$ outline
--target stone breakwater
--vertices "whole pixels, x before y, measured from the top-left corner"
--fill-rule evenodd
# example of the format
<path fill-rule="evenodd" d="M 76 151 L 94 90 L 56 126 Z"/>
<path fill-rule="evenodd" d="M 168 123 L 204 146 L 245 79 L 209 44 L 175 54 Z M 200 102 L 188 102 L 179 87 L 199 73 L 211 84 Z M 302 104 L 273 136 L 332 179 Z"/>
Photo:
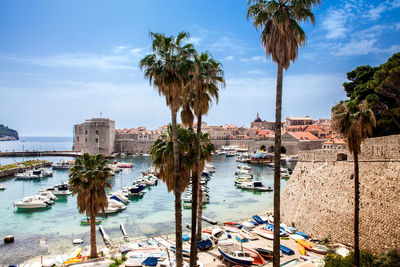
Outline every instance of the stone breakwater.
<path fill-rule="evenodd" d="M 281 208 L 282 214 L 282 221 L 290 225 L 294 224 L 297 228 L 309 233 L 318 238 L 327 238 L 332 242 L 338 242 L 352 246 L 353 242 L 354 192 L 354 181 L 352 176 L 354 172 L 353 157 L 347 150 L 317 150 L 299 153 L 299 160 L 293 174 L 283 192 Z M 359 165 L 360 175 L 360 248 L 376 253 L 380 253 L 392 249 L 400 250 L 400 135 L 394 135 L 385 137 L 367 139 L 362 145 Z"/>

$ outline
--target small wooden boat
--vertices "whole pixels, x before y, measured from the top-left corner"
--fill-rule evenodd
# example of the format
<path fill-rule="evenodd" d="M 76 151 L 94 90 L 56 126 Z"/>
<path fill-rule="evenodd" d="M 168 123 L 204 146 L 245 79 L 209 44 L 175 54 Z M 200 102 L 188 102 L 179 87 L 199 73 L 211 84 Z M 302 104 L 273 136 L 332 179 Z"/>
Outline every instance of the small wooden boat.
<path fill-rule="evenodd" d="M 255 240 L 259 239 L 257 235 L 258 234 L 256 234 L 252 232 L 250 232 L 245 229 L 241 229 L 241 233 L 242 235 L 250 240 Z"/>
<path fill-rule="evenodd" d="M 295 234 L 291 234 L 290 236 L 289 234 L 289 238 L 293 240 L 305 240 L 305 238 L 303 236 Z"/>
<path fill-rule="evenodd" d="M 202 220 L 214 225 L 218 223 L 217 222 L 216 220 L 213 220 L 204 216 L 202 216 Z"/>
<path fill-rule="evenodd" d="M 311 251 L 318 254 L 325 255 L 329 252 L 329 251 L 328 247 L 327 247 L 323 245 L 316 245 L 312 247 Z"/>
<path fill-rule="evenodd" d="M 295 234 L 303 236 L 305 239 L 309 239 L 309 238 L 308 234 L 304 233 L 305 232 L 296 231 Z"/>
<path fill-rule="evenodd" d="M 242 266 L 251 266 L 254 260 L 250 255 L 248 252 L 243 251 L 239 248 L 235 246 L 231 247 L 220 247 L 219 245 L 218 250 L 223 258 L 230 262 L 234 264 L 238 264 Z"/>
<path fill-rule="evenodd" d="M 254 259 L 253 260 L 252 264 L 255 265 L 263 265 L 265 262 L 264 258 L 259 254 L 256 250 L 248 248 L 244 248 L 244 249 L 248 254 L 249 252 L 250 257 Z"/>
<path fill-rule="evenodd" d="M 280 245 L 280 250 L 281 250 L 283 254 L 288 255 L 293 255 L 295 254 L 293 250 L 283 245 Z"/>
<path fill-rule="evenodd" d="M 240 231 L 237 227 L 229 226 L 225 226 L 222 228 L 225 228 L 223 229 L 232 233 L 238 233 Z"/>
<path fill-rule="evenodd" d="M 255 231 L 253 232 L 260 236 L 267 239 L 272 240 L 274 239 L 273 234 L 262 231 Z"/>
<path fill-rule="evenodd" d="M 305 255 L 306 253 L 305 247 L 303 246 L 299 243 L 297 243 L 298 251 L 299 249 L 300 254 Z"/>
<path fill-rule="evenodd" d="M 251 217 L 259 224 L 262 224 L 267 223 L 261 219 L 258 215 L 254 215 L 254 216 Z"/>
<path fill-rule="evenodd" d="M 88 221 L 88 218 L 82 218 L 80 222 L 81 222 L 81 225 L 90 225 L 90 217 Z M 96 218 L 95 220 L 95 224 L 97 225 L 102 223 L 102 219 L 100 218 Z"/>
<path fill-rule="evenodd" d="M 249 240 L 247 238 L 240 234 L 239 234 L 235 236 L 235 239 L 238 241 L 242 243 L 243 242 L 248 242 Z"/>
<path fill-rule="evenodd" d="M 270 247 L 265 247 L 263 248 L 255 248 L 255 249 L 260 255 L 266 259 L 272 259 L 273 257 L 273 249 Z"/>

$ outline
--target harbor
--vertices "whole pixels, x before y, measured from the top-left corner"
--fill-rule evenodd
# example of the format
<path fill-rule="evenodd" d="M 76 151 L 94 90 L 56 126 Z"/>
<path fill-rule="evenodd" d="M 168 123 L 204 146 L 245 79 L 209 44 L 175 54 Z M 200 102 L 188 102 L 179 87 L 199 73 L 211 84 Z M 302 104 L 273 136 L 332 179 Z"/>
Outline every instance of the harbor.
<path fill-rule="evenodd" d="M 0 236 L 15 235 L 15 243 L 5 246 L 0 246 L 0 264 L 10 263 L 17 258 L 19 263 L 33 257 L 40 255 L 39 240 L 45 236 L 49 248 L 46 254 L 52 254 L 73 249 L 72 239 L 79 238 L 84 240 L 83 245 L 89 245 L 89 232 L 87 227 L 81 226 L 80 221 L 84 216 L 80 214 L 76 208 L 76 197 L 69 196 L 58 199 L 51 208 L 37 211 L 19 211 L 13 207 L 13 203 L 36 193 L 42 189 L 52 187 L 68 180 L 68 170 L 61 170 L 55 169 L 52 177 L 45 178 L 38 180 L 16 180 L 13 176 L 0 180 L 8 188 L 0 193 L 0 208 L 3 212 L 0 221 L 3 226 L 0 232 Z M 208 183 L 210 199 L 204 210 L 204 216 L 220 222 L 231 220 L 243 219 L 272 208 L 272 192 L 249 191 L 236 188 L 234 184 L 235 172 L 238 164 L 235 157 L 228 157 L 224 155 L 214 156 L 211 164 L 215 165 L 215 172 L 211 175 Z M 146 193 L 143 197 L 131 200 L 124 211 L 102 217 L 102 224 L 112 239 L 118 239 L 120 235 L 119 226 L 122 222 L 132 238 L 143 236 L 157 236 L 172 233 L 174 229 L 173 193 L 168 193 L 164 183 L 160 182 L 155 186 L 145 189 Z M 133 163 L 133 168 L 125 168 L 110 179 L 113 191 L 122 190 L 124 186 L 129 186 L 151 166 L 148 156 L 134 156 L 118 159 L 118 162 Z M 259 180 L 265 185 L 271 186 L 273 182 L 273 168 L 266 166 L 253 166 L 251 171 L 254 176 L 254 180 Z M 54 164 L 61 161 L 69 161 L 75 159 L 71 157 L 41 157 L 41 159 L 50 161 Z M 183 209 L 183 223 L 190 223 L 190 209 Z M 102 243 L 100 235 L 97 235 L 98 243 Z M 282 189 L 287 182 L 282 179 Z M 18 158 L 12 160 L 23 160 Z"/>

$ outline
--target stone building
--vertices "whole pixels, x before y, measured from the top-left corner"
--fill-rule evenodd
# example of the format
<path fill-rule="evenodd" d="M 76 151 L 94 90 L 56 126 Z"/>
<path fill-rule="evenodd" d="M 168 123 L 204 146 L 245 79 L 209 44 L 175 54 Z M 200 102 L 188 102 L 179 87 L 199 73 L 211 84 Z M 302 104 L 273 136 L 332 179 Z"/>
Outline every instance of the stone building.
<path fill-rule="evenodd" d="M 258 112 L 256 116 L 256 117 L 252 123 L 251 121 L 250 128 L 258 127 L 257 128 L 268 130 L 274 130 L 275 128 L 275 122 L 271 122 L 263 120 L 260 119 Z"/>
<path fill-rule="evenodd" d="M 115 121 L 109 119 L 103 118 L 94 118 L 85 121 L 84 123 L 74 125 L 74 143 L 73 150 L 78 152 L 94 154 L 102 154 L 106 156 L 110 156 L 114 152 L 115 129 Z"/>
<path fill-rule="evenodd" d="M 313 120 L 313 119 L 308 116 L 304 116 L 306 117 L 287 117 L 286 120 L 286 126 L 306 125 L 312 125 L 314 121 Z"/>

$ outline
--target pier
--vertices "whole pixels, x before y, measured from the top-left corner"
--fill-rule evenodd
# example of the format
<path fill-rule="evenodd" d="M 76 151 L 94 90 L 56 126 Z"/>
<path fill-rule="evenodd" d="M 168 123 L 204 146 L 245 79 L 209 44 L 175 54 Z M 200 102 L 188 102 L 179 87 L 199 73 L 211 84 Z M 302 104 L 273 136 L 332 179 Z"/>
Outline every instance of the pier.
<path fill-rule="evenodd" d="M 51 156 L 64 156 L 77 157 L 82 155 L 82 153 L 73 151 L 22 151 L 24 152 L 18 151 L 13 151 L 11 152 L 0 152 L 0 157 L 32 157 Z"/>

